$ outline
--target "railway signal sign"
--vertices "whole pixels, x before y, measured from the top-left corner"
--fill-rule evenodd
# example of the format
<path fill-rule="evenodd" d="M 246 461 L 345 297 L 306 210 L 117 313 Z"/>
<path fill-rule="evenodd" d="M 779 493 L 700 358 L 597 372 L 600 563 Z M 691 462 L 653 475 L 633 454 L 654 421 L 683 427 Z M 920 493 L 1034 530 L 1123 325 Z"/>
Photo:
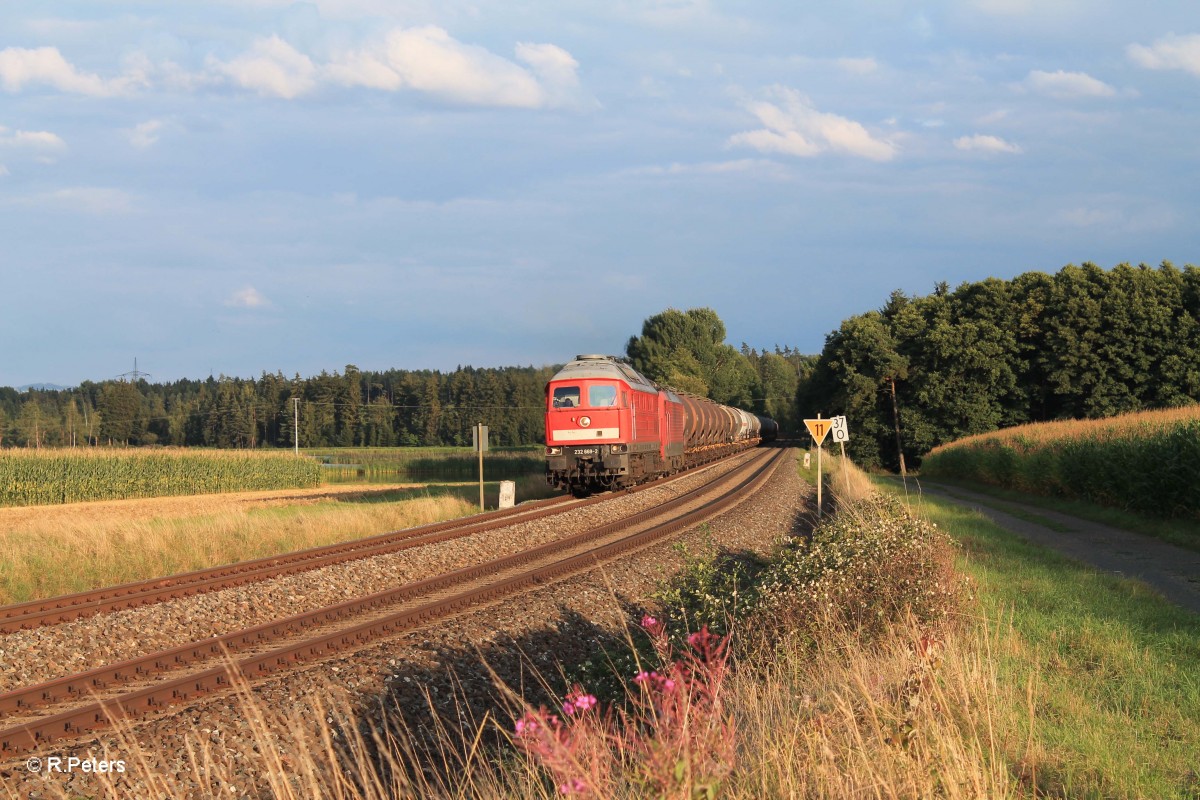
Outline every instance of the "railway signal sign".
<path fill-rule="evenodd" d="M 819 415 L 817 419 L 805 419 L 804 421 L 817 446 L 817 517 L 821 520 L 823 503 L 822 490 L 823 483 L 822 476 L 822 450 L 821 446 L 832 425 L 833 419 L 823 419 Z"/>
<path fill-rule="evenodd" d="M 833 420 L 829 419 L 804 419 L 805 425 L 819 448 L 822 444 L 831 427 Z"/>
<path fill-rule="evenodd" d="M 830 419 L 832 423 L 831 432 L 835 442 L 844 443 L 849 440 L 848 424 L 845 416 L 836 416 Z"/>

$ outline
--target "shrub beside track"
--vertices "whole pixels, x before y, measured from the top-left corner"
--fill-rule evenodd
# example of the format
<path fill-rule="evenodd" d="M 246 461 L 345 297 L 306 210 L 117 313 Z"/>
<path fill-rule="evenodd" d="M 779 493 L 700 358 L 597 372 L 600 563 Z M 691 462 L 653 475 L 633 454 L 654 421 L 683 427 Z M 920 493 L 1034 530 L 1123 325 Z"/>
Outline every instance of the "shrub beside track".
<path fill-rule="evenodd" d="M 922 474 L 932 478 L 973 481 L 1034 494 L 1082 499 L 1098 504 L 1165 518 L 1200 518 L 1200 494 L 1195 490 L 1200 477 L 1200 405 L 1187 408 L 1127 415 L 1104 420 L 1055 422 L 1023 426 L 961 440 L 932 450 L 922 464 Z"/>
<path fill-rule="evenodd" d="M 278 452 L 165 449 L 152 451 L 63 449 L 65 450 L 0 451 L 0 506 L 35 505 L 224 492 L 314 487 L 320 484 L 320 467 L 314 460 Z"/>

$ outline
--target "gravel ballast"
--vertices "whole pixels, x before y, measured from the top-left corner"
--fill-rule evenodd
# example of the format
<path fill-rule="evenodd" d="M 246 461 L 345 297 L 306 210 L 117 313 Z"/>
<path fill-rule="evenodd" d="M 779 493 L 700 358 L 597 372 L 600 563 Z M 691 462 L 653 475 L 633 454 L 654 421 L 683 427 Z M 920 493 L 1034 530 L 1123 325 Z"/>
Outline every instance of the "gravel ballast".
<path fill-rule="evenodd" d="M 185 742 L 205 742 L 215 760 L 237 773 L 218 788 L 225 797 L 257 797 L 266 786 L 265 763 L 255 758 L 257 751 L 277 749 L 294 759 L 296 726 L 309 725 L 314 730 L 329 723 L 318 708 L 329 692 L 345 692 L 364 719 L 397 718 L 416 728 L 433 719 L 430 702 L 445 719 L 480 717 L 495 706 L 492 674 L 512 687 L 531 680 L 529 663 L 555 676 L 555 665 L 577 663 L 594 654 L 599 643 L 618 641 L 632 616 L 647 607 L 654 590 L 683 564 L 673 544 L 681 541 L 694 552 L 710 541 L 725 550 L 764 554 L 800 525 L 813 488 L 799 478 L 792 458 L 787 458 L 756 496 L 669 543 L 659 543 L 615 562 L 508 600 L 467 611 L 446 624 L 402 635 L 253 686 L 249 695 L 264 708 L 295 713 L 287 729 L 267 728 L 255 738 L 235 695 L 216 696 L 136 726 L 133 743 L 111 735 L 39 757 L 77 755 L 126 759 L 129 771 L 116 777 L 122 796 L 213 796 L 215 769 L 201 786 L 187 760 Z M 676 483 L 552 517 L 457 541 L 354 562 L 238 588 L 0 637 L 0 691 L 277 618 L 380 590 L 549 541 L 661 503 L 711 479 L 724 465 L 699 471 Z M 83 773 L 33 776 L 21 763 L 0 764 L 0 779 L 20 792 L 37 791 L 45 798 L 64 792 L 87 793 L 99 778 Z M 147 761 L 134 769 L 135 751 Z"/>

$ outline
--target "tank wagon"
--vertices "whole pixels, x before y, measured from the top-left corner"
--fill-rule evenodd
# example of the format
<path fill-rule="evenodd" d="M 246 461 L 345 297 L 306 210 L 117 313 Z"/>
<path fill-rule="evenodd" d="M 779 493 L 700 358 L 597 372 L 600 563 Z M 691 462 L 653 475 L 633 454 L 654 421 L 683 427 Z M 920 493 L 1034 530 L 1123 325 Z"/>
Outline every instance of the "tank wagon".
<path fill-rule="evenodd" d="M 552 377 L 546 388 L 546 439 L 547 477 L 552 486 L 583 495 L 595 491 L 620 488 L 676 472 L 776 438 L 779 429 L 774 420 L 712 402 L 706 398 L 657 386 L 619 358 L 603 355 L 579 355 Z"/>

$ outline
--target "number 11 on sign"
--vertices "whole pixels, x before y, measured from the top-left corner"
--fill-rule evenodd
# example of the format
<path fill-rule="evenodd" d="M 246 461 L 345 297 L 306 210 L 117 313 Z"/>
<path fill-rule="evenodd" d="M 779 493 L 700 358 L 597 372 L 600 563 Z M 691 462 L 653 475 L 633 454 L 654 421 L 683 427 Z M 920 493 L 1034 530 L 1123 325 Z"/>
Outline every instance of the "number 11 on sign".
<path fill-rule="evenodd" d="M 817 445 L 817 505 L 818 519 L 822 518 L 822 444 L 832 425 L 832 420 L 821 418 L 819 414 L 817 419 L 804 419 L 805 424 Z"/>

